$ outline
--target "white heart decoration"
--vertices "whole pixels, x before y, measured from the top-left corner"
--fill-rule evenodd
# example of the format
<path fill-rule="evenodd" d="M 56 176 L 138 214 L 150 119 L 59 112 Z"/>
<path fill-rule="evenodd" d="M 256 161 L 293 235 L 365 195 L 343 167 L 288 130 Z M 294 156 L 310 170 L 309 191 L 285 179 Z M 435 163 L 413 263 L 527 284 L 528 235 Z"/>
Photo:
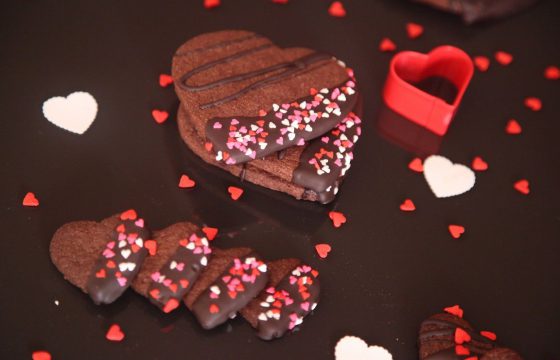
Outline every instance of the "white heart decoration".
<path fill-rule="evenodd" d="M 335 360 L 392 360 L 393 358 L 391 354 L 385 349 L 379 346 L 369 346 L 365 341 L 358 337 L 352 336 L 346 336 L 339 340 L 335 347 Z"/>
<path fill-rule="evenodd" d="M 86 92 L 75 92 L 65 97 L 54 97 L 49 99 L 43 103 L 42 111 L 46 119 L 55 125 L 73 133 L 82 134 L 89 128 L 97 115 L 98 107 L 96 100 L 92 95 Z"/>
<path fill-rule="evenodd" d="M 454 164 L 448 159 L 442 156 L 436 155 L 432 155 L 424 160 L 423 166 L 424 170 L 424 176 L 429 186 L 437 198 L 444 198 L 462 194 L 470 190 L 475 184 L 475 174 L 471 169 L 464 165 L 458 164 Z"/>

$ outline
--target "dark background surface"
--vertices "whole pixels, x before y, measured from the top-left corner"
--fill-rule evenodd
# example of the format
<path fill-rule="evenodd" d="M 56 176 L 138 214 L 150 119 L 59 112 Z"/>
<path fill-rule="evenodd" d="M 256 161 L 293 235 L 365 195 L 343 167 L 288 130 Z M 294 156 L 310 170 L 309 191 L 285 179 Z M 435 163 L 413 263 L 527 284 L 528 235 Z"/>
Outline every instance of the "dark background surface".
<path fill-rule="evenodd" d="M 402 1 L 345 1 L 348 17 L 338 20 L 327 15 L 328 1 L 293 0 L 285 7 L 266 0 L 223 0 L 223 7 L 207 12 L 198 1 L 4 1 L 0 15 L 2 190 L 0 222 L 4 231 L 0 261 L 0 359 L 28 359 L 34 349 L 47 348 L 56 359 L 286 359 L 330 359 L 337 339 L 349 333 L 389 349 L 396 359 L 417 359 L 416 337 L 420 321 L 444 307 L 459 303 L 475 327 L 497 332 L 499 341 L 517 350 L 527 359 L 559 359 L 560 309 L 560 191 L 558 82 L 543 79 L 545 66 L 560 63 L 559 32 L 560 1 L 548 0 L 527 12 L 501 22 L 466 28 L 456 17 Z M 169 72 L 172 53 L 182 42 L 199 33 L 230 28 L 255 30 L 284 46 L 308 46 L 337 55 L 355 69 L 365 99 L 364 130 L 353 166 L 336 202 L 327 207 L 305 203 L 244 183 L 244 198 L 233 203 L 225 189 L 239 180 L 199 162 L 182 143 L 173 120 L 157 126 L 149 114 L 153 108 L 168 109 L 174 119 L 177 101 L 172 90 L 158 87 L 158 74 Z M 320 269 L 324 297 L 314 315 L 308 317 L 298 333 L 270 343 L 260 341 L 241 318 L 213 331 L 203 331 L 185 308 L 166 316 L 143 298 L 129 291 L 113 305 L 98 307 L 60 276 L 48 257 L 49 238 L 60 225 L 73 220 L 100 219 L 127 208 L 137 208 L 154 230 L 184 219 L 199 220 L 222 230 L 214 245 L 226 247 L 250 244 L 268 259 L 296 256 Z M 400 48 L 426 51 L 439 44 L 456 44 L 471 54 L 491 56 L 499 48 L 513 53 L 514 63 L 506 69 L 493 62 L 488 73 L 477 72 L 439 153 L 467 165 L 478 154 L 491 164 L 489 171 L 477 174 L 477 186 L 467 194 L 449 199 L 435 199 L 422 177 L 406 168 L 413 155 L 378 136 L 375 124 L 381 102 L 380 95 L 390 56 L 376 50 L 381 37 L 390 36 Z M 85 134 L 80 137 L 56 127 L 42 117 L 41 106 L 46 99 L 80 90 L 91 92 L 100 106 L 96 120 Z M 109 343 L 103 336 L 112 322 L 119 322 L 127 335 L 123 343 Z M 331 207 L 346 213 L 349 223 L 335 231 L 326 215 Z M 418 40 L 408 40 L 404 28 L 409 20 L 425 25 L 425 34 Z M 516 117 L 523 127 L 523 134 L 513 138 L 502 131 L 509 117 Z M 543 99 L 544 109 L 536 114 L 523 107 L 523 99 L 533 94 Z M 525 197 L 513 190 L 512 183 L 521 177 L 531 180 L 531 194 Z M 194 191 L 177 189 L 180 173 L 187 173 L 198 182 Z M 334 249 L 326 260 L 320 260 L 314 252 L 314 243 L 329 242 Z M 26 191 L 34 191 L 42 203 L 37 209 L 20 206 Z M 453 240 L 446 230 L 449 223 L 460 223 L 468 229 L 460 240 Z M 398 206 L 406 196 L 414 200 L 418 211 L 403 214 Z"/>

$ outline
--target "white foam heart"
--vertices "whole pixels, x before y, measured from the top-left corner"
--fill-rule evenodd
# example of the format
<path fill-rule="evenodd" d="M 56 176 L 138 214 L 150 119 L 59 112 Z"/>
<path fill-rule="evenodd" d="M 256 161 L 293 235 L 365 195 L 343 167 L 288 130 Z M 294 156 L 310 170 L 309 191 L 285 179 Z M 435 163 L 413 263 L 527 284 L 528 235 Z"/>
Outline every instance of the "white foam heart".
<path fill-rule="evenodd" d="M 82 134 L 87 130 L 95 119 L 98 110 L 98 106 L 94 97 L 90 94 L 86 92 L 75 92 L 65 97 L 54 97 L 49 99 L 43 103 L 42 111 L 46 119 L 55 125 L 73 133 Z"/>
<path fill-rule="evenodd" d="M 470 190 L 475 184 L 475 174 L 471 169 L 464 165 L 452 163 L 449 159 L 438 155 L 432 155 L 424 160 L 423 166 L 424 170 L 424 176 L 429 186 L 437 198 L 444 198 L 462 194 Z"/>
<path fill-rule="evenodd" d="M 352 336 L 346 336 L 339 340 L 335 347 L 335 359 L 338 360 L 392 360 L 393 358 L 391 354 L 384 348 L 379 346 L 369 346 L 365 341 L 358 337 Z"/>

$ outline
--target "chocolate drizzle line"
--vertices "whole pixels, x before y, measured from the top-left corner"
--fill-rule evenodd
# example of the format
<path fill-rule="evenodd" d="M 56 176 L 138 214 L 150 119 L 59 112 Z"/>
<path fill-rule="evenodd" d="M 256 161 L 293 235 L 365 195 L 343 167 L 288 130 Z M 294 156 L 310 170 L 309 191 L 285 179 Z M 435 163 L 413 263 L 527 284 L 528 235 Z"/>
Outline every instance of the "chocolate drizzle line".
<path fill-rule="evenodd" d="M 243 257 L 234 259 L 226 271 L 223 272 L 195 301 L 192 307 L 192 311 L 204 329 L 211 329 L 227 321 L 227 319 L 236 315 L 237 311 L 246 306 L 251 300 L 257 296 L 266 285 L 268 279 L 267 266 L 254 252 Z"/>
<path fill-rule="evenodd" d="M 152 282 L 148 290 L 149 299 L 167 313 L 173 310 L 180 304 L 180 300 L 187 294 L 198 277 L 202 269 L 207 266 L 212 251 L 209 246 L 209 242 L 205 235 L 199 231 L 190 235 L 189 238 L 181 239 L 175 252 L 163 266 L 156 272 L 151 274 Z"/>
<path fill-rule="evenodd" d="M 225 97 L 199 106 L 201 110 L 211 108 L 236 99 L 248 92 L 282 80 L 291 76 L 305 69 L 310 65 L 317 62 L 332 59 L 331 55 L 320 53 L 313 53 L 290 62 L 285 62 L 245 73 L 231 76 L 202 85 L 194 86 L 188 84 L 188 80 L 193 76 L 199 73 L 207 70 L 217 65 L 229 62 L 268 48 L 275 46 L 272 44 L 264 44 L 253 48 L 241 51 L 205 64 L 191 70 L 181 76 L 178 83 L 183 90 L 195 92 L 211 89 L 215 87 L 222 86 L 233 82 L 237 82 L 274 72 L 278 72 L 277 74 L 257 81 L 233 94 L 229 95 Z"/>
<path fill-rule="evenodd" d="M 119 297 L 128 287 L 139 271 L 147 252 L 143 242 L 149 238 L 150 234 L 148 230 L 144 228 L 144 223 L 143 219 L 138 218 L 135 212 L 130 210 L 121 215 L 121 221 L 108 239 L 106 246 L 95 263 L 85 288 L 95 304 L 107 304 L 111 303 Z M 133 214 L 127 217 L 125 214 Z"/>
<path fill-rule="evenodd" d="M 457 328 L 460 328 L 469 334 L 472 340 L 461 344 L 474 354 L 483 355 L 496 347 L 495 342 L 479 334 L 471 329 L 462 327 L 453 322 L 439 319 L 428 319 L 421 323 L 421 330 L 426 326 L 438 326 L 441 327 L 433 330 L 421 331 L 418 339 L 420 343 L 436 341 L 443 341 L 448 340 L 452 346 L 441 351 L 432 354 L 425 359 L 428 360 L 446 360 L 465 359 L 469 357 L 456 354 L 455 349 L 454 335 Z"/>

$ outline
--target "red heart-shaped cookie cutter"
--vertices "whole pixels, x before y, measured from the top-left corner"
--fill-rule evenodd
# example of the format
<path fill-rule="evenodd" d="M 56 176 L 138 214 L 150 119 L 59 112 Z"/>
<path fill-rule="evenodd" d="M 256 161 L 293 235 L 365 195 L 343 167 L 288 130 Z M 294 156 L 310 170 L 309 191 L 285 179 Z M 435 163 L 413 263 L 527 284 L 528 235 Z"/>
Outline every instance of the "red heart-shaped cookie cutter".
<path fill-rule="evenodd" d="M 388 75 L 383 93 L 384 99 L 388 107 L 408 119 L 426 128 L 439 135 L 445 134 L 452 119 L 455 114 L 473 74 L 474 68 L 471 58 L 462 50 L 452 46 L 446 45 L 435 48 L 427 54 L 410 51 L 404 51 L 395 55 L 391 61 Z M 443 78 L 455 86 L 457 91 L 453 100 L 450 104 L 441 98 L 420 89 L 414 85 L 430 78 Z"/>

